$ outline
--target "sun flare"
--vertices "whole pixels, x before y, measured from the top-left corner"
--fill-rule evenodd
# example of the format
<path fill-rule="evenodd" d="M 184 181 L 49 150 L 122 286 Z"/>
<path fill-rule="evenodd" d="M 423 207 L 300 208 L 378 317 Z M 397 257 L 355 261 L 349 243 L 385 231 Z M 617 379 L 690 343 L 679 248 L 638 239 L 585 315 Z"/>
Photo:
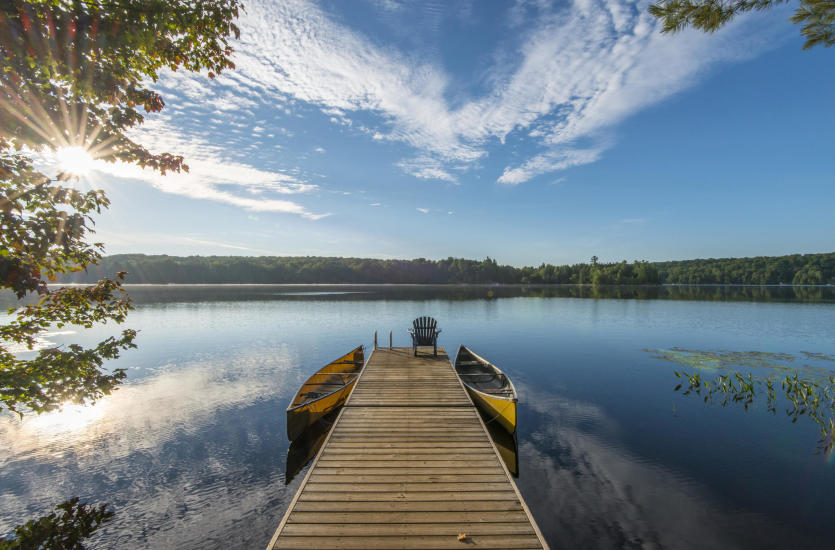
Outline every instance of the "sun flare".
<path fill-rule="evenodd" d="M 55 158 L 61 172 L 75 176 L 83 176 L 89 174 L 95 166 L 95 159 L 85 148 L 77 146 L 70 146 L 58 149 L 55 153 Z"/>

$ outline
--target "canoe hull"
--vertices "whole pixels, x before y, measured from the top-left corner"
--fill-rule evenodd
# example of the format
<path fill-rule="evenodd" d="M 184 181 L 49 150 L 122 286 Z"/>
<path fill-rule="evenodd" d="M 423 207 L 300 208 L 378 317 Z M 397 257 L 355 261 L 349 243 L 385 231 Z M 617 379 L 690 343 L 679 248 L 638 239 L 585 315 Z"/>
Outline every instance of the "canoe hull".
<path fill-rule="evenodd" d="M 459 377 L 475 405 L 485 417 L 485 422 L 498 425 L 505 429 L 509 434 L 514 434 L 516 430 L 517 418 L 517 394 L 512 382 L 499 368 L 462 345 L 458 350 L 455 360 L 454 367 Z"/>
<path fill-rule="evenodd" d="M 293 441 L 303 434 L 305 430 L 327 414 L 340 407 L 345 403 L 357 380 L 355 379 L 341 389 L 322 398 L 294 409 L 287 411 L 287 433 L 289 440 Z"/>
<path fill-rule="evenodd" d="M 286 416 L 287 435 L 292 442 L 304 433 L 306 429 L 315 423 L 324 416 L 342 406 L 349 396 L 354 386 L 364 363 L 364 348 L 360 346 L 347 354 L 321 368 L 309 378 L 302 386 L 287 409 Z"/>
<path fill-rule="evenodd" d="M 489 421 L 496 422 L 511 434 L 516 431 L 517 417 L 516 409 L 517 405 L 516 401 L 499 397 L 490 396 L 480 392 L 470 387 L 465 384 L 465 387 L 476 405 L 483 413 Z"/>

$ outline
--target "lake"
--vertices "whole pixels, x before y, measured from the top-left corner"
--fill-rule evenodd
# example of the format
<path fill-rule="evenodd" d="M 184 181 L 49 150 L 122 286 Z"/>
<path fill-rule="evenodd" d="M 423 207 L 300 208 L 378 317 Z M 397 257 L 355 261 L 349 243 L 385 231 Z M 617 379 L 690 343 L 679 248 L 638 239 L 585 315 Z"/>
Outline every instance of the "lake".
<path fill-rule="evenodd" d="M 415 316 L 432 315 L 443 330 L 439 342 L 452 355 L 461 343 L 500 366 L 512 379 L 520 394 L 518 430 L 519 488 L 552 548 L 832 548 L 835 531 L 835 466 L 831 453 L 819 453 L 820 426 L 804 414 L 794 423 L 781 396 L 771 412 L 761 392 L 750 406 L 684 393 L 674 372 L 698 373 L 707 379 L 736 371 L 760 379 L 794 374 L 822 382 L 835 372 L 835 287 L 663 287 L 639 288 L 439 286 L 236 286 L 129 286 L 137 306 L 125 326 L 139 329 L 138 347 L 109 365 L 128 369 L 128 383 L 92 407 L 77 407 L 20 421 L 8 414 L 0 416 L 0 534 L 73 496 L 111 505 L 117 515 L 90 540 L 92 548 L 264 548 L 303 478 L 300 474 L 285 486 L 285 408 L 301 383 L 316 369 L 360 344 L 370 347 L 376 330 L 381 344 L 411 345 L 406 330 Z M 86 331 L 66 328 L 49 333 L 42 345 L 94 342 L 117 330 L 109 326 Z"/>

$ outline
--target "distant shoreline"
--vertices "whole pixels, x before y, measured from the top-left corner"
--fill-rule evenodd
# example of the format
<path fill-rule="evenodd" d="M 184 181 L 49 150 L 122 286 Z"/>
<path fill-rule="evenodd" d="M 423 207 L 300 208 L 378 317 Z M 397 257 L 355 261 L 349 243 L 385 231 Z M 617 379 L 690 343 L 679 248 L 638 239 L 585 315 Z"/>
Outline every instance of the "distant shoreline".
<path fill-rule="evenodd" d="M 748 258 L 702 259 L 666 262 L 626 261 L 603 263 L 595 255 L 586 263 L 517 267 L 499 264 L 495 259 L 473 260 L 463 258 L 395 260 L 331 257 L 306 257 L 178 256 L 131 254 L 107 256 L 85 270 L 66 274 L 58 279 L 57 283 L 92 283 L 106 277 L 113 278 L 120 271 L 128 272 L 126 284 L 234 284 L 357 285 L 454 285 L 467 284 L 538 285 L 675 285 L 818 286 L 835 284 L 835 252 L 830 253 Z"/>
<path fill-rule="evenodd" d="M 425 288 L 430 287 L 445 287 L 449 288 L 462 287 L 506 288 L 527 287 L 625 287 L 711 287 L 744 288 L 748 287 L 757 288 L 835 288 L 835 284 L 830 283 L 824 284 L 722 284 L 716 283 L 694 284 L 671 283 L 633 284 L 614 284 L 596 285 L 592 283 L 581 284 L 577 283 L 124 283 L 124 288 L 139 287 L 216 287 L 220 286 L 229 287 L 241 286 L 272 287 L 278 286 L 285 287 L 409 287 Z M 89 286 L 96 283 L 50 283 L 50 286 Z"/>

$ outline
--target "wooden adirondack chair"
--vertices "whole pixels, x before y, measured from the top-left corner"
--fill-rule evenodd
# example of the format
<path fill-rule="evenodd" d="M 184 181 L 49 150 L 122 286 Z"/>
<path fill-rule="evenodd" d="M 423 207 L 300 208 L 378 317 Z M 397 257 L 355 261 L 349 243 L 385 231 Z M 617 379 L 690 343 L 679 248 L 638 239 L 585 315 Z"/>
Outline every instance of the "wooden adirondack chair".
<path fill-rule="evenodd" d="M 414 355 L 417 356 L 417 347 L 425 345 L 433 345 L 434 350 L 432 355 L 437 356 L 437 338 L 442 330 L 436 328 L 437 324 L 436 319 L 427 316 L 418 318 L 413 321 L 413 329 L 409 329 L 408 332 L 412 338 Z"/>

